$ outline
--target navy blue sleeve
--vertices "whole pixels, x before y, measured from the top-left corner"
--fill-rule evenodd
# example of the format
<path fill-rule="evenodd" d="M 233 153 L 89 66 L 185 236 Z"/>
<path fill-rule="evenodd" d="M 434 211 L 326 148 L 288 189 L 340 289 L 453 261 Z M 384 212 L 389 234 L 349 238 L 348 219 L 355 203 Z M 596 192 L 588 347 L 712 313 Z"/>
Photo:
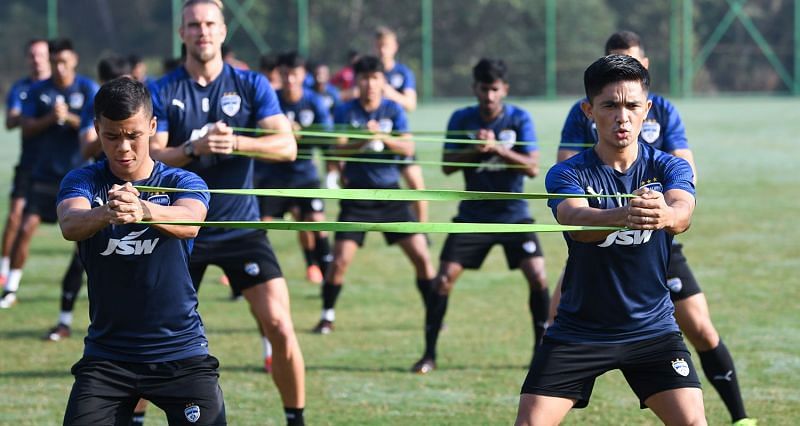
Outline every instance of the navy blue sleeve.
<path fill-rule="evenodd" d="M 327 131 L 333 131 L 333 121 L 330 113 L 328 109 L 324 105 L 321 97 L 317 96 L 314 101 L 313 105 L 315 110 L 315 118 L 314 123 L 319 124 L 321 128 Z"/>
<path fill-rule="evenodd" d="M 529 113 L 519 108 L 517 113 L 519 118 L 518 120 L 519 130 L 518 140 L 526 143 L 515 145 L 517 151 L 525 153 L 533 152 L 538 150 L 537 140 L 534 123 Z"/>
<path fill-rule="evenodd" d="M 393 120 L 393 130 L 400 132 L 405 132 L 409 131 L 407 118 L 405 113 L 403 109 L 399 105 L 395 104 L 395 114 Z"/>
<path fill-rule="evenodd" d="M 333 119 L 334 123 L 339 124 L 348 124 L 346 114 L 347 116 L 347 111 L 348 103 L 344 103 L 337 106 L 334 110 Z"/>
<path fill-rule="evenodd" d="M 262 74 L 253 72 L 253 88 L 255 92 L 254 101 L 254 106 L 256 114 L 256 121 L 259 121 L 265 118 L 280 114 L 283 114 L 276 94 L 274 90 L 270 85 L 267 79 Z"/>
<path fill-rule="evenodd" d="M 29 89 L 28 96 L 28 100 L 22 104 L 22 116 L 33 118 L 41 117 L 44 113 L 44 106 L 41 101 L 40 97 L 41 93 L 41 84 L 36 84 Z"/>
<path fill-rule="evenodd" d="M 664 192 L 673 189 L 680 189 L 688 192 L 694 196 L 695 194 L 695 187 L 693 181 L 693 173 L 690 164 L 684 159 L 665 154 L 659 157 L 659 165 L 663 175 L 663 181 L 662 183 Z"/>
<path fill-rule="evenodd" d="M 21 111 L 23 106 L 23 101 L 20 97 L 21 88 L 22 86 L 21 82 L 18 82 L 13 85 L 9 91 L 6 101 L 6 111 Z"/>
<path fill-rule="evenodd" d="M 575 169 L 562 162 L 555 165 L 548 171 L 545 181 L 545 185 L 547 193 L 562 194 L 585 194 L 585 190 L 581 186 L 579 177 Z M 557 206 L 565 200 L 562 198 L 552 198 L 548 200 L 548 205 L 551 209 L 554 217 L 558 221 L 557 212 Z"/>
<path fill-rule="evenodd" d="M 85 103 L 80 115 L 80 122 L 79 131 L 82 132 L 94 127 L 94 97 L 91 97 L 87 103 Z"/>
<path fill-rule="evenodd" d="M 169 132 L 169 123 L 166 111 L 166 106 L 162 99 L 162 95 L 166 81 L 166 77 L 156 82 L 151 89 L 151 94 L 153 106 L 153 113 L 157 120 L 157 132 Z"/>
<path fill-rule="evenodd" d="M 404 81 L 403 88 L 402 86 L 401 90 L 411 89 L 416 90 L 415 76 L 412 70 L 407 67 L 403 67 Z"/>
<path fill-rule="evenodd" d="M 678 112 L 670 102 L 662 98 L 664 113 L 666 116 L 665 122 L 666 126 L 664 130 L 662 150 L 670 153 L 678 149 L 689 149 L 688 139 L 686 135 L 685 128 L 681 118 Z"/>
<path fill-rule="evenodd" d="M 179 169 L 173 169 L 177 176 L 177 181 L 174 187 L 184 189 L 199 190 L 203 191 L 208 189 L 207 184 L 199 176 L 192 172 Z M 205 205 L 207 210 L 209 206 L 210 194 L 207 192 L 178 192 L 174 194 L 174 200 L 176 201 L 180 199 L 194 199 L 200 201 Z"/>
<path fill-rule="evenodd" d="M 582 144 L 593 143 L 593 140 L 587 140 L 585 133 L 586 126 L 589 120 L 586 116 L 581 108 L 582 101 L 579 101 L 572 106 L 569 112 L 562 129 L 559 149 L 578 151 L 584 149 L 579 146 L 566 145 L 569 144 Z"/>
<path fill-rule="evenodd" d="M 446 139 L 461 139 L 465 138 L 465 135 L 460 133 L 454 133 L 457 131 L 463 130 L 461 127 L 461 110 L 456 110 L 451 116 L 448 122 L 447 128 Z M 458 143 L 452 142 L 447 142 L 443 145 L 445 150 L 457 150 L 465 146 L 465 144 Z"/>
<path fill-rule="evenodd" d="M 90 203 L 92 200 L 93 188 L 92 175 L 92 165 L 87 167 L 76 169 L 69 172 L 62 180 L 57 198 L 56 206 L 63 201 L 68 199 L 81 197 L 86 198 Z"/>

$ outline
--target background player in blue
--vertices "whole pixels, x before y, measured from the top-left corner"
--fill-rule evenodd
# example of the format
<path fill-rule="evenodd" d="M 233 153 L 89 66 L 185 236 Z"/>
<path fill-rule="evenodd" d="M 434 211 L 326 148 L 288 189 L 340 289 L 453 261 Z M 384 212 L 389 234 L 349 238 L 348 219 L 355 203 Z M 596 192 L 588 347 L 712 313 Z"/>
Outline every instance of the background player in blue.
<path fill-rule="evenodd" d="M 448 138 L 468 138 L 486 141 L 481 144 L 466 144 L 446 143 L 442 161 L 482 163 L 480 168 L 442 167 L 446 175 L 462 170 L 467 191 L 523 192 L 524 178 L 538 175 L 538 149 L 533 143 L 536 139 L 533 122 L 526 111 L 502 101 L 508 93 L 507 68 L 503 60 L 481 59 L 473 69 L 473 90 L 479 105 L 460 109 L 454 112 L 448 124 Z M 426 308 L 425 333 L 426 346 L 424 355 L 412 368 L 413 372 L 424 374 L 435 368 L 436 344 L 447 307 L 449 295 L 463 269 L 478 269 L 493 246 L 497 244 L 503 245 L 509 269 L 521 269 L 529 285 L 529 307 L 532 317 L 535 349 L 544 333 L 549 303 L 543 252 L 536 234 L 485 234 L 449 234 L 440 257 L 441 262 Z M 533 223 L 525 200 L 508 201 L 461 201 L 455 222 L 517 223 Z M 507 165 L 522 166 L 510 170 Z M 462 131 L 471 131 L 468 137 Z"/>
<path fill-rule="evenodd" d="M 337 105 L 341 102 L 340 92 L 334 85 L 330 83 L 330 70 L 328 65 L 324 63 L 314 63 L 312 67 L 313 83 L 312 90 L 322 97 L 324 105 L 332 112 Z"/>
<path fill-rule="evenodd" d="M 58 218 L 64 238 L 78 242 L 82 261 L 87 267 L 90 310 L 90 324 L 82 359 L 72 368 L 75 380 L 64 417 L 64 424 L 127 424 L 140 397 L 148 398 L 165 411 L 170 424 L 225 424 L 225 408 L 218 382 L 218 361 L 208 353 L 208 344 L 197 308 L 198 303 L 187 265 L 192 243 L 200 227 L 165 225 L 141 225 L 140 221 L 204 220 L 208 206 L 208 195 L 200 193 L 158 194 L 139 193 L 131 184 L 206 190 L 205 184 L 196 174 L 155 162 L 149 157 L 149 139 L 156 131 L 150 93 L 143 84 L 127 77 L 109 82 L 98 93 L 95 105 L 96 126 L 107 159 L 69 173 L 62 183 L 58 196 Z"/>
<path fill-rule="evenodd" d="M 398 104 L 383 97 L 383 87 L 386 83 L 381 64 L 377 57 L 366 56 L 359 59 L 354 66 L 359 93 L 359 98 L 343 104 L 335 111 L 334 123 L 349 125 L 356 129 L 367 130 L 375 135 L 374 139 L 340 140 L 336 148 L 344 155 L 354 155 L 361 157 L 392 159 L 401 156 L 413 156 L 414 144 L 409 138 L 405 113 Z M 363 245 L 366 232 L 337 232 L 335 236 L 334 259 L 326 274 L 322 290 L 323 306 L 320 322 L 312 330 L 317 333 L 328 334 L 333 330 L 335 317 L 334 307 L 344 281 L 345 273 L 359 247 Z M 341 200 L 339 222 L 408 222 L 416 220 L 407 202 L 395 202 L 364 200 Z M 344 188 L 399 188 L 400 171 L 396 164 L 380 163 L 346 162 L 342 173 Z M 398 243 L 415 268 L 417 288 L 426 302 L 435 271 L 431 263 L 425 236 L 420 234 L 383 233 L 388 244 Z"/>
<path fill-rule="evenodd" d="M 265 78 L 256 72 L 237 70 L 222 61 L 221 45 L 227 34 L 221 2 L 217 0 L 189 0 L 184 3 L 179 33 L 187 49 L 185 64 L 158 81 L 153 105 L 158 119 L 158 131 L 151 141 L 153 157 L 168 164 L 195 171 L 213 188 L 253 188 L 253 158 L 249 156 L 231 154 L 238 151 L 277 161 L 292 161 L 296 155 L 296 145 L 289 122 L 281 112 L 274 92 Z M 231 286 L 240 290 L 247 301 L 262 333 L 272 343 L 274 368 L 272 375 L 280 393 L 289 424 L 302 424 L 305 399 L 304 363 L 291 318 L 288 289 L 274 253 L 263 230 L 229 230 L 205 228 L 198 234 L 190 262 L 190 270 L 195 286 L 199 286 L 207 266 L 212 264 L 220 266 L 230 280 Z M 207 220 L 259 221 L 256 197 L 212 195 Z M 263 128 L 278 131 L 272 135 L 234 134 L 232 127 Z"/>
<path fill-rule="evenodd" d="M 755 420 L 747 418 L 732 356 L 721 339 L 711 320 L 707 301 L 692 272 L 682 251 L 682 245 L 673 240 L 667 282 L 675 309 L 675 317 L 682 331 L 697 351 L 705 374 L 724 402 L 734 422 L 741 421 L 744 425 Z M 667 99 L 652 93 L 648 95 L 653 105 L 644 121 L 639 141 L 650 145 L 662 151 L 687 160 L 695 172 L 696 184 L 696 169 L 683 124 L 677 110 Z M 595 123 L 584 114 L 580 106 L 583 101 L 579 101 L 572 108 L 562 130 L 562 144 L 558 152 L 558 161 L 562 161 L 578 153 L 581 149 L 568 143 L 597 143 Z M 631 56 L 639 60 L 646 69 L 649 63 L 639 36 L 631 31 L 621 31 L 610 36 L 605 45 L 606 54 L 619 54 Z M 555 306 L 551 306 L 551 315 L 555 315 Z"/>
<path fill-rule="evenodd" d="M 36 159 L 32 169 L 30 190 L 27 195 L 21 227 L 12 246 L 10 270 L 0 307 L 8 307 L 14 304 L 24 265 L 27 258 L 30 242 L 39 223 L 56 223 L 55 201 L 59 183 L 68 172 L 82 164 L 83 160 L 80 154 L 78 136 L 81 110 L 88 99 L 92 98 L 97 90 L 97 84 L 88 78 L 75 74 L 78 57 L 69 40 L 62 39 L 49 42 L 49 51 L 52 74 L 51 78 L 39 82 L 32 86 L 28 94 L 29 99 L 23 106 L 22 132 L 24 138 L 31 138 L 37 149 Z M 77 256 L 73 256 L 63 281 L 81 280 L 83 271 Z"/>
<path fill-rule="evenodd" d="M 0 286 L 4 285 L 9 274 L 10 266 L 10 255 L 13 243 L 21 224 L 26 195 L 30 185 L 30 177 L 35 157 L 36 146 L 31 139 L 22 137 L 20 157 L 14 171 L 8 217 L 3 230 L 0 264 Z M 23 103 L 28 100 L 30 87 L 37 82 L 50 77 L 50 66 L 47 41 L 42 39 L 33 39 L 26 44 L 25 62 L 28 69 L 28 76 L 16 81 L 9 90 L 6 102 L 6 129 L 11 130 L 21 126 Z"/>
<path fill-rule="evenodd" d="M 569 255 L 558 314 L 535 355 L 521 392 L 517 425 L 557 425 L 571 408 L 586 407 L 595 379 L 609 370 L 620 369 L 643 407 L 649 407 L 665 424 L 706 425 L 700 383 L 675 321 L 666 281 L 670 246 L 673 236 L 688 230 L 695 203 L 692 169 L 688 163 L 637 141 L 651 103 L 648 99 L 649 73 L 639 62 L 630 56 L 610 55 L 593 62 L 584 72 L 584 83 L 588 101 L 582 104 L 583 112 L 596 122 L 599 141 L 595 147 L 551 168 L 545 181 L 548 193 L 597 194 L 633 194 L 637 197 L 550 199 L 549 204 L 558 223 L 572 225 L 626 226 L 627 230 L 564 233 Z"/>

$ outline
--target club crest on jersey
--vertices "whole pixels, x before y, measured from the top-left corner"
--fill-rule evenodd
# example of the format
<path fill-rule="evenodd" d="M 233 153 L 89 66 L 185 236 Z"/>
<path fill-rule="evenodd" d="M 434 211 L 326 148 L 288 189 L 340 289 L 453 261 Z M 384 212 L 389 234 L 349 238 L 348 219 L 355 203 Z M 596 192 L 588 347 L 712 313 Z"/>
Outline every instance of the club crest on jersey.
<path fill-rule="evenodd" d="M 189 404 L 184 410 L 184 414 L 187 420 L 191 423 L 196 423 L 200 418 L 200 409 L 197 405 L 193 404 Z"/>
<path fill-rule="evenodd" d="M 297 120 L 302 127 L 307 127 L 311 125 L 314 121 L 315 115 L 313 111 L 308 109 L 304 109 L 299 112 L 298 116 L 298 120 Z"/>
<path fill-rule="evenodd" d="M 659 183 L 657 178 L 654 178 L 650 179 L 644 180 L 640 182 L 640 187 L 643 188 L 647 188 L 653 191 L 662 192 L 663 194 L 663 186 L 660 182 Z"/>
<path fill-rule="evenodd" d="M 381 132 L 388 133 L 392 131 L 393 127 L 393 121 L 387 118 L 383 118 L 378 120 L 378 125 Z"/>
<path fill-rule="evenodd" d="M 163 206 L 170 206 L 170 197 L 166 194 L 155 194 L 150 196 L 147 200 L 149 202 Z"/>
<path fill-rule="evenodd" d="M 249 262 L 244 265 L 244 271 L 249 275 L 254 277 L 258 275 L 260 272 L 260 268 L 258 264 L 254 262 Z"/>
<path fill-rule="evenodd" d="M 500 131 L 497 138 L 501 145 L 506 148 L 511 148 L 515 143 L 517 139 L 517 135 L 515 131 L 510 129 L 505 129 Z"/>
<path fill-rule="evenodd" d="M 405 80 L 402 74 L 398 73 L 396 73 L 391 75 L 389 79 L 390 85 L 394 88 L 399 90 L 403 85 Z"/>
<path fill-rule="evenodd" d="M 672 368 L 680 375 L 684 377 L 688 376 L 690 373 L 690 369 L 688 363 L 683 359 L 679 358 L 671 362 Z"/>
<path fill-rule="evenodd" d="M 660 130 L 661 126 L 655 119 L 646 119 L 642 125 L 641 134 L 642 139 L 646 142 L 652 144 L 659 138 L 660 134 Z"/>
<path fill-rule="evenodd" d="M 27 91 L 21 91 L 19 94 L 19 99 L 23 101 L 28 99 L 28 95 Z"/>
<path fill-rule="evenodd" d="M 241 97 L 235 92 L 226 92 L 220 99 L 220 105 L 223 113 L 231 117 L 232 117 L 239 112 L 241 105 Z"/>
<path fill-rule="evenodd" d="M 75 92 L 77 93 L 74 93 L 70 94 L 69 98 L 69 102 L 68 102 L 71 109 L 81 109 L 83 106 L 85 99 L 83 93 Z"/>

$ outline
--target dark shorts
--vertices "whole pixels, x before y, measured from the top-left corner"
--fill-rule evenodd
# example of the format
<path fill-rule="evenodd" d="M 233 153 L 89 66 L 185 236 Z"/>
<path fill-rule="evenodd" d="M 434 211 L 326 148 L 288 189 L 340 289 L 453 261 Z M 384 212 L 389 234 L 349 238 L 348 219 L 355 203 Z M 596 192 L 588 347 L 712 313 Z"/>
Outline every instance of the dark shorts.
<path fill-rule="evenodd" d="M 667 285 L 670 290 L 670 297 L 673 302 L 680 301 L 702 292 L 688 264 L 687 260 L 682 251 L 683 244 L 672 243 L 670 261 L 667 274 Z"/>
<path fill-rule="evenodd" d="M 644 400 L 657 393 L 668 390 L 682 388 L 700 388 L 700 382 L 689 352 L 679 332 L 631 343 L 617 344 L 595 344 L 567 343 L 545 337 L 536 352 L 529 371 L 522 388 L 521 393 L 565 398 L 578 400 L 573 408 L 587 407 L 596 378 L 608 371 L 616 369 L 621 370 L 628 384 L 640 400 L 641 407 L 645 409 Z"/>
<path fill-rule="evenodd" d="M 543 252 L 536 233 L 475 233 L 473 234 L 449 234 L 440 255 L 440 261 L 457 263 L 467 269 L 479 269 L 491 249 L 495 244 L 502 245 L 509 269 L 516 269 L 524 259 L 544 256 Z"/>
<path fill-rule="evenodd" d="M 31 187 L 31 169 L 20 165 L 15 167 L 11 193 L 11 198 L 26 198 Z"/>
<path fill-rule="evenodd" d="M 416 217 L 412 211 L 410 203 L 403 201 L 350 200 L 341 200 L 338 221 L 343 222 L 369 222 L 374 223 L 397 222 L 417 222 Z M 365 232 L 357 232 L 343 231 L 335 233 L 335 241 L 350 240 L 362 246 L 365 239 Z M 383 232 L 384 238 L 389 246 L 415 234 L 403 233 Z"/>
<path fill-rule="evenodd" d="M 316 198 L 278 197 L 270 197 L 258 196 L 259 209 L 261 217 L 283 218 L 287 212 L 297 209 L 302 218 L 312 213 L 320 212 L 324 212 L 324 203 L 322 199 Z M 320 184 L 318 181 L 308 185 L 299 186 L 296 188 L 305 189 L 320 189 Z"/>
<path fill-rule="evenodd" d="M 218 383 L 218 360 L 209 354 L 175 361 L 156 363 L 134 363 L 114 361 L 91 357 L 84 357 L 73 366 L 71 371 L 75 379 L 69 398 L 64 418 L 64 425 L 129 425 L 133 410 L 140 398 L 146 399 L 165 411 L 170 425 L 227 425 L 223 395 Z"/>
<path fill-rule="evenodd" d="M 56 207 L 59 183 L 32 182 L 27 197 L 24 211 L 24 215 L 38 215 L 43 223 L 57 223 L 57 211 Z"/>
<path fill-rule="evenodd" d="M 195 242 L 190 259 L 189 269 L 195 288 L 199 288 L 206 269 L 210 265 L 216 265 L 220 267 L 228 278 L 232 288 L 239 291 L 283 276 L 281 269 L 267 236 L 264 232 L 255 232 L 239 238 L 217 242 Z"/>

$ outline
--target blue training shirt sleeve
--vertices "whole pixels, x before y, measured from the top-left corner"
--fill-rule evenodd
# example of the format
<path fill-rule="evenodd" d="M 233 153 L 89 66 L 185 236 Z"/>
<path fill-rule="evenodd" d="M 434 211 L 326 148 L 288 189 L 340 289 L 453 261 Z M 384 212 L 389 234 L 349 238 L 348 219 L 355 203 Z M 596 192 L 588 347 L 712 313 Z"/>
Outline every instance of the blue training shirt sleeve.
<path fill-rule="evenodd" d="M 322 127 L 326 131 L 333 131 L 333 121 L 330 113 L 323 103 L 321 98 L 317 97 L 314 102 L 315 114 L 315 118 L 314 122 Z"/>
<path fill-rule="evenodd" d="M 519 117 L 520 121 L 519 124 L 520 133 L 517 138 L 521 141 L 526 143 L 519 145 L 518 151 L 527 153 L 531 152 L 538 151 L 538 146 L 534 123 L 529 113 L 526 111 L 519 109 Z"/>
<path fill-rule="evenodd" d="M 689 147 L 688 140 L 683 122 L 677 110 L 670 102 L 663 98 L 664 106 L 664 110 L 667 115 L 666 124 L 663 137 L 664 139 L 663 150 L 670 153 L 678 149 L 688 149 Z"/>
<path fill-rule="evenodd" d="M 663 175 L 663 181 L 662 183 L 664 192 L 673 189 L 680 189 L 686 191 L 695 196 L 695 187 L 693 181 L 693 172 L 689 163 L 684 159 L 668 155 L 661 156 Z"/>
<path fill-rule="evenodd" d="M 585 192 L 581 185 L 576 171 L 563 162 L 555 165 L 548 171 L 545 181 L 545 185 L 547 193 L 568 194 L 584 194 Z M 565 200 L 562 198 L 550 198 L 547 203 L 550 208 L 555 219 L 557 220 L 557 206 Z"/>
<path fill-rule="evenodd" d="M 404 70 L 404 84 L 402 90 L 409 89 L 417 90 L 416 89 L 416 87 L 415 76 L 413 72 L 410 68 L 405 67 Z"/>
<path fill-rule="evenodd" d="M 208 188 L 204 180 L 194 173 L 180 169 L 178 181 L 176 184 L 176 188 L 197 190 L 207 190 Z M 174 194 L 174 198 L 176 201 L 180 199 L 194 199 L 202 202 L 208 210 L 209 206 L 210 196 L 208 192 L 178 192 Z"/>
<path fill-rule="evenodd" d="M 406 132 L 409 130 L 408 126 L 407 117 L 403 109 L 398 105 L 396 105 L 396 112 L 393 120 L 394 126 L 393 130 L 400 132 Z"/>
<path fill-rule="evenodd" d="M 460 115 L 459 111 L 454 111 L 449 120 L 447 126 L 446 139 L 463 139 L 465 135 L 455 133 L 455 131 L 463 130 L 460 123 L 461 122 Z M 444 147 L 445 150 L 455 150 L 463 147 L 463 144 L 452 142 L 445 142 Z"/>
<path fill-rule="evenodd" d="M 36 84 L 29 89 L 28 95 L 28 99 L 22 103 L 22 116 L 33 118 L 37 118 L 42 115 L 39 111 L 40 111 L 40 105 L 41 100 L 39 99 L 40 95 L 40 84 Z"/>
<path fill-rule="evenodd" d="M 157 120 L 157 132 L 169 132 L 169 121 L 166 112 L 166 106 L 162 100 L 162 89 L 164 86 L 163 79 L 157 82 L 151 90 L 151 95 L 153 106 L 153 114 Z"/>
<path fill-rule="evenodd" d="M 22 111 L 23 102 L 20 98 L 20 89 L 22 85 L 18 82 L 11 87 L 7 96 L 6 103 L 6 111 Z"/>
<path fill-rule="evenodd" d="M 80 122 L 79 131 L 83 132 L 93 127 L 94 127 L 94 98 L 91 98 L 84 106 L 81 111 L 80 118 Z"/>
<path fill-rule="evenodd" d="M 57 199 L 56 205 L 60 204 L 63 201 L 68 199 L 82 197 L 92 202 L 92 185 L 91 178 L 92 174 L 90 170 L 92 166 L 88 166 L 83 168 L 73 170 L 68 173 L 61 182 Z"/>
<path fill-rule="evenodd" d="M 562 129 L 559 150 L 568 150 L 579 151 L 584 148 L 568 144 L 582 144 L 593 143 L 593 140 L 588 140 L 585 134 L 585 130 L 587 126 L 588 119 L 581 108 L 582 101 L 579 101 L 572 106 L 569 112 Z"/>
<path fill-rule="evenodd" d="M 259 121 L 264 118 L 270 117 L 275 115 L 282 114 L 282 111 L 276 94 L 274 90 L 270 85 L 267 79 L 262 74 L 253 72 L 254 99 L 254 104 L 256 116 L 256 120 Z"/>

